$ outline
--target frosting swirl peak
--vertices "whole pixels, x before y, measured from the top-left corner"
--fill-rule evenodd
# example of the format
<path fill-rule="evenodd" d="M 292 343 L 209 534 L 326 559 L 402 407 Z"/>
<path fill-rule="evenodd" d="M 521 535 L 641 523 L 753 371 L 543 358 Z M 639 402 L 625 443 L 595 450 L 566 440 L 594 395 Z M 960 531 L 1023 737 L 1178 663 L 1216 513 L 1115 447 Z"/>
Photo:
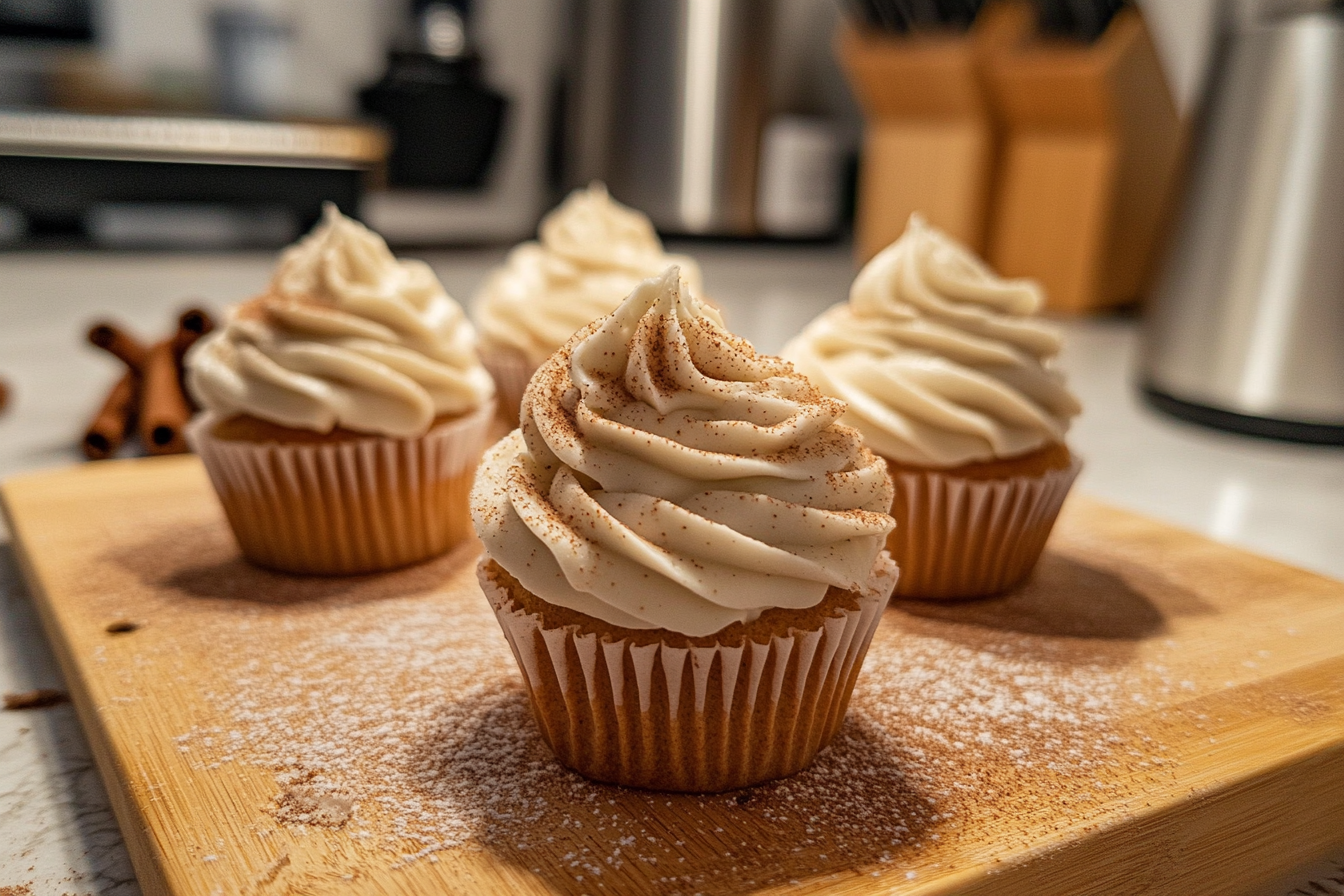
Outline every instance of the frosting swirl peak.
<path fill-rule="evenodd" d="M 843 399 L 850 406 L 844 420 L 859 428 L 872 449 L 896 461 L 929 468 L 946 468 L 979 461 L 1014 457 L 1063 440 L 1070 421 L 1082 409 L 1052 365 L 1062 340 L 1056 328 L 1034 317 L 1044 299 L 1034 281 L 1001 279 L 967 249 L 914 215 L 902 237 L 869 261 L 852 284 L 849 301 L 822 314 L 784 348 L 784 354 L 825 392 Z"/>
<path fill-rule="evenodd" d="M 222 416 L 245 414 L 293 428 L 327 432 L 336 427 L 394 437 L 422 436 L 437 416 L 464 413 L 478 407 L 493 394 L 493 384 L 475 356 L 473 331 L 460 306 L 448 296 L 427 263 L 396 259 L 381 238 L 327 203 L 320 226 L 283 253 L 267 292 L 235 309 L 226 326 L 200 342 L 187 357 L 188 385 L 202 406 Z"/>
<path fill-rule="evenodd" d="M 866 591 L 889 529 L 892 485 L 882 462 L 862 446 L 857 431 L 836 423 L 844 404 L 822 395 L 784 360 L 758 355 L 748 342 L 725 332 L 713 311 L 687 291 L 675 267 L 660 278 L 644 281 L 614 313 L 585 327 L 537 371 L 523 399 L 521 428 L 486 455 L 473 495 L 473 515 L 488 553 L 527 588 L 552 602 L 624 627 L 670 629 L 696 638 L 754 618 L 769 607 L 808 608 L 820 602 L 830 586 Z"/>
<path fill-rule="evenodd" d="M 612 311 L 642 279 L 655 276 L 674 263 L 680 266 L 693 291 L 699 292 L 699 268 L 689 257 L 667 255 L 648 217 L 611 199 L 602 183 L 595 183 L 586 189 L 573 191 L 562 204 L 546 215 L 539 227 L 539 241 L 522 243 L 511 251 L 505 263 L 487 278 L 473 304 L 485 346 L 519 351 L 533 366 L 541 363 L 582 326 Z"/>

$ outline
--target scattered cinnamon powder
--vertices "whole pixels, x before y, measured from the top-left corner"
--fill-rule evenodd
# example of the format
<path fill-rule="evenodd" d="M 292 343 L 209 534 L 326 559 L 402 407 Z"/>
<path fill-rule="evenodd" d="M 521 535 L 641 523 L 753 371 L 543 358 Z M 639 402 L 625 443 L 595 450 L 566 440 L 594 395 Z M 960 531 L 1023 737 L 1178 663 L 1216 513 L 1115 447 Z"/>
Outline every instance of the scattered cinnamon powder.
<path fill-rule="evenodd" d="M 351 817 L 354 807 L 354 798 L 332 789 L 330 785 L 294 784 L 281 791 L 276 797 L 273 815 L 282 823 L 309 825 L 334 828 L 343 826 Z M 280 776 L 281 784 L 286 776 Z"/>
<path fill-rule="evenodd" d="M 559 767 L 538 735 L 510 653 L 484 601 L 438 595 L 326 606 L 323 612 L 257 619 L 257 625 L 283 626 L 289 649 L 281 655 L 249 649 L 246 624 L 229 647 L 240 659 L 229 691 L 207 695 L 223 724 L 182 734 L 178 747 L 202 766 L 241 761 L 274 770 L 278 792 L 272 814 L 281 824 L 339 826 L 361 841 L 383 844 L 391 866 L 460 847 L 488 848 L 539 873 L 613 893 L 651 876 L 662 890 L 730 891 L 748 883 L 786 882 L 803 868 L 840 870 L 885 864 L 967 831 L 1011 806 L 997 801 L 1027 786 L 1049 794 L 1070 818 L 1084 813 L 1099 791 L 1098 769 L 1123 761 L 1111 723 L 1128 690 L 1111 663 L 1091 661 L 1088 644 L 1050 653 L 1042 636 L 979 629 L 889 610 L 869 653 L 844 729 L 813 766 L 795 777 L 741 792 L 710 796 L 641 793 L 593 783 Z M 709 851 L 683 849 L 689 840 L 712 846 Z"/>
<path fill-rule="evenodd" d="M 230 535 L 210 507 L 126 534 L 99 565 L 70 581 L 97 620 L 125 616 L 132 594 L 135 618 L 153 621 L 135 647 L 135 663 L 188 671 L 182 682 L 202 722 L 176 736 L 180 756 L 204 778 L 233 776 L 233 763 L 268 770 L 275 786 L 253 820 L 347 838 L 369 866 L 439 861 L 449 850 L 480 850 L 557 893 L 728 893 L 805 878 L 904 873 L 985 848 L 986 835 L 1003 854 L 1039 847 L 1046 829 L 1077 830 L 1111 817 L 1117 799 L 1147 793 L 1144 775 L 1171 776 L 1159 733 L 1134 732 L 1135 706 L 1155 710 L 1207 684 L 1180 655 L 1157 650 L 1136 656 L 1139 643 L 1158 645 L 1162 615 L 1124 582 L 1059 554 L 1048 554 L 1030 588 L 1014 597 L 965 603 L 898 602 L 885 612 L 856 687 L 845 726 L 813 766 L 792 778 L 739 792 L 708 796 L 638 792 L 590 782 L 558 765 L 537 732 L 512 654 L 475 581 L 473 548 L 387 575 L 349 578 L 285 577 L 242 563 Z M 1170 602 L 1173 586 L 1155 580 L 1144 588 Z M 226 843 L 200 846 L 226 862 Z M 153 695 L 130 690 L 111 699 L 153 699 Z"/>

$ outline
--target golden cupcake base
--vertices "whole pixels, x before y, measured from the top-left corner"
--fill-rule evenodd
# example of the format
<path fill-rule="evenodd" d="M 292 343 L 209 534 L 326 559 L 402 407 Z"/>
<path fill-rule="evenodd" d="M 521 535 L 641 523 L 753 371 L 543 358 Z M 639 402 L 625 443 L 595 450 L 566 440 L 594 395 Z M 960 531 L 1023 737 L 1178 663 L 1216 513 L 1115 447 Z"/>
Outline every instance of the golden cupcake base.
<path fill-rule="evenodd" d="M 531 363 L 522 353 L 512 349 L 481 350 L 480 357 L 482 365 L 495 381 L 501 419 L 511 428 L 519 425 L 519 415 L 522 397 L 530 380 L 538 365 Z"/>
<path fill-rule="evenodd" d="M 259 566 L 289 573 L 343 575 L 379 572 L 417 563 L 445 552 L 471 535 L 468 496 L 494 411 L 493 400 L 466 415 L 443 420 L 418 439 L 399 439 L 341 432 L 328 436 L 300 431 L 291 441 L 275 436 L 285 428 L 236 419 L 221 421 L 208 414 L 191 423 L 187 438 L 204 463 L 244 556 Z"/>
<path fill-rule="evenodd" d="M 1062 445 L 1048 447 L 1018 458 L 943 470 L 906 468 L 887 460 L 895 487 L 892 515 L 898 523 L 888 538 L 887 547 L 902 572 L 894 593 L 896 597 L 947 599 L 987 596 L 1007 590 L 1025 581 L 1039 558 L 1069 490 L 1083 464 Z"/>
<path fill-rule="evenodd" d="M 802 611 L 773 610 L 747 626 L 736 624 L 713 636 L 697 639 L 664 630 L 626 630 L 548 603 L 530 592 L 487 556 L 478 567 L 478 577 L 517 660 L 541 734 L 561 763 L 592 779 L 639 788 L 670 791 L 715 792 L 735 789 L 790 775 L 806 767 L 833 738 L 843 721 L 854 683 L 897 572 L 889 558 L 881 556 L 873 590 L 861 593 L 831 588 L 818 606 Z"/>

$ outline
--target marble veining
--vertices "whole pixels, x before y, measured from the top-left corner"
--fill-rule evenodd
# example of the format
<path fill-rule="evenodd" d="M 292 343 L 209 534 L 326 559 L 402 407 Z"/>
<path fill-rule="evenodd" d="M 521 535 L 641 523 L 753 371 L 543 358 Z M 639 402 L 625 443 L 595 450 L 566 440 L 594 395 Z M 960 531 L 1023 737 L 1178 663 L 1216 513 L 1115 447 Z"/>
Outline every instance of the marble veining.
<path fill-rule="evenodd" d="M 65 704 L 43 709 L 0 712 L 0 887 L 27 885 L 34 896 L 139 896 L 140 892 L 105 789 L 72 705 Z M 11 547 L 3 543 L 0 554 L 0 691 L 13 692 L 39 688 L 65 688 L 19 575 Z"/>

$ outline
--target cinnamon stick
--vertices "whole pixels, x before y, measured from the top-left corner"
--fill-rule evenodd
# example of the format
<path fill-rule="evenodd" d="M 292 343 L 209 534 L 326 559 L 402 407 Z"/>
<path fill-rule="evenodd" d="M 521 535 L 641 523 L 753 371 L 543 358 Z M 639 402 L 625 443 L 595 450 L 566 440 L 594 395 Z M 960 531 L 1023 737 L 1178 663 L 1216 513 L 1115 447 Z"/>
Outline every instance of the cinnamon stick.
<path fill-rule="evenodd" d="M 188 349 L 201 337 L 212 331 L 215 325 L 213 320 L 207 312 L 198 308 L 190 308 L 181 314 L 178 321 L 178 329 L 173 338 L 173 347 L 176 360 L 180 364 Z"/>
<path fill-rule="evenodd" d="M 199 308 L 188 308 L 177 320 L 177 331 L 173 336 L 173 356 L 177 361 L 177 382 L 187 400 L 187 405 L 193 413 L 201 409 L 187 387 L 187 367 L 183 362 L 186 358 L 188 349 L 195 345 L 197 340 L 215 328 L 215 323 L 209 314 Z"/>
<path fill-rule="evenodd" d="M 3 413 L 7 409 L 10 396 L 10 391 L 8 385 L 4 380 L 0 380 L 0 413 Z"/>
<path fill-rule="evenodd" d="M 132 370 L 138 372 L 143 368 L 148 352 L 144 345 L 114 324 L 100 321 L 89 329 L 87 337 L 89 342 L 95 346 L 109 352 L 121 360 Z"/>
<path fill-rule="evenodd" d="M 134 371 L 128 369 L 113 387 L 86 430 L 82 444 L 84 453 L 90 460 L 101 460 L 114 455 L 130 430 L 137 404 L 139 375 Z"/>
<path fill-rule="evenodd" d="M 14 693 L 8 692 L 3 695 L 3 706 L 5 710 L 21 710 L 46 708 L 69 702 L 69 695 L 57 689 L 41 688 L 28 691 Z M 0 893 L 5 892 L 0 888 Z"/>
<path fill-rule="evenodd" d="M 183 431 L 192 413 L 181 385 L 174 348 L 175 337 L 156 344 L 148 350 L 142 370 L 139 413 L 139 432 L 147 452 L 156 455 L 187 452 Z"/>

